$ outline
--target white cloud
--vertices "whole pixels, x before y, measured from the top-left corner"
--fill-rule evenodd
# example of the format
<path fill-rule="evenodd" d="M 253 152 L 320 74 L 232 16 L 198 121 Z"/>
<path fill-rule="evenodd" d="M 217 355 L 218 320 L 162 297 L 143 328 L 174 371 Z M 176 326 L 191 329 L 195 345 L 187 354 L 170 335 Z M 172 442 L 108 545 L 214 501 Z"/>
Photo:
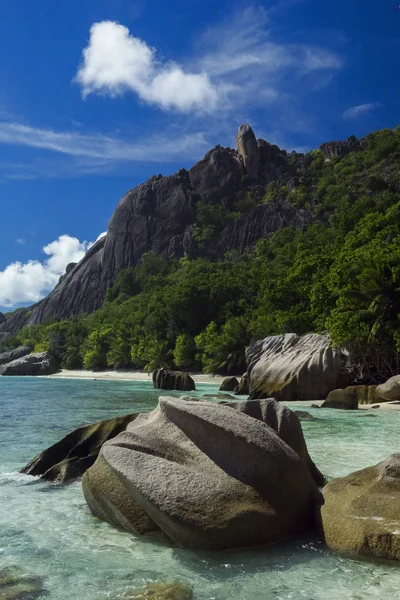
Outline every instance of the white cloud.
<path fill-rule="evenodd" d="M 217 88 L 213 86 L 207 74 L 186 72 L 178 64 L 162 64 L 156 57 L 156 51 L 141 40 L 130 33 L 129 29 L 118 23 L 110 21 L 105 21 L 94 24 L 91 28 L 88 46 L 83 50 L 83 61 L 77 73 L 76 80 L 82 87 L 82 91 L 84 98 L 92 93 L 107 94 L 113 96 L 121 95 L 128 90 L 135 92 L 141 100 L 161 106 L 164 110 L 174 108 L 184 112 L 196 109 L 208 112 L 216 106 L 219 96 Z"/>
<path fill-rule="evenodd" d="M 164 109 L 174 108 L 184 112 L 195 110 L 210 113 L 245 104 L 250 108 L 266 101 L 280 101 L 290 84 L 313 73 L 325 74 L 321 81 L 330 81 L 325 75 L 341 68 L 342 62 L 337 54 L 329 50 L 311 45 L 278 41 L 270 24 L 270 12 L 251 4 L 245 10 L 235 13 L 224 22 L 209 29 L 196 40 L 196 56 L 187 58 L 187 69 L 175 64 L 164 64 L 157 61 L 155 49 L 149 47 L 146 42 L 133 36 L 125 26 L 109 21 L 95 23 L 91 28 L 89 44 L 83 51 L 83 62 L 75 79 L 81 86 L 84 97 L 92 93 L 104 94 L 114 97 L 133 90 L 142 101 L 157 105 Z"/>
<path fill-rule="evenodd" d="M 16 237 L 15 242 L 20 245 L 24 245 L 26 244 L 26 240 L 23 238 L 17 238 Z"/>
<path fill-rule="evenodd" d="M 343 118 L 348 119 L 354 119 L 366 114 L 374 110 L 382 107 L 382 104 L 379 102 L 374 102 L 372 103 L 368 103 L 352 107 L 343 112 Z"/>
<path fill-rule="evenodd" d="M 62 234 L 58 239 L 43 247 L 43 252 L 49 257 L 42 261 L 32 259 L 26 263 L 16 262 L 9 265 L 0 273 L 0 306 L 7 307 L 12 307 L 18 304 L 36 302 L 46 295 L 57 283 L 59 278 L 65 271 L 67 265 L 72 262 L 79 262 L 92 244 L 86 241 L 80 242 L 77 238 Z"/>

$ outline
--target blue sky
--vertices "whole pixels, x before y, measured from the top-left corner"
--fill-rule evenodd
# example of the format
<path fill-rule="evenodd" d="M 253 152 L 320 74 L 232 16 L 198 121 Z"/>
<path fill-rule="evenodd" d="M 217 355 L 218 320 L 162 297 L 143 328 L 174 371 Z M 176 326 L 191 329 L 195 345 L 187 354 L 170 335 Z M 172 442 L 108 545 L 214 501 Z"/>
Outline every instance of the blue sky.
<path fill-rule="evenodd" d="M 287 149 L 309 150 L 328 140 L 359 136 L 379 128 L 398 126 L 400 117 L 399 88 L 400 12 L 395 12 L 396 2 L 338 0 L 329 3 L 315 0 L 283 0 L 276 2 L 226 2 L 222 0 L 151 0 L 71 0 L 67 2 L 16 0 L 2 3 L 0 27 L 0 192 L 3 227 L 0 239 L 0 310 L 36 301 L 54 285 L 68 261 L 79 259 L 89 244 L 103 232 L 118 200 L 125 192 L 153 174 L 169 174 L 184 166 L 189 167 L 216 143 L 232 146 L 238 125 L 249 121 L 258 135 Z"/>

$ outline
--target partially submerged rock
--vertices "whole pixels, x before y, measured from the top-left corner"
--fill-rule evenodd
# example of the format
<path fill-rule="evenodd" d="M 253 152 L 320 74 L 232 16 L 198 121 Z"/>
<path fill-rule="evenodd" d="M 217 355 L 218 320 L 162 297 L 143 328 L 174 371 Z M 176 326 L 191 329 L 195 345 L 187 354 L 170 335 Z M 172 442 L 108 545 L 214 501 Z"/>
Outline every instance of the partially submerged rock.
<path fill-rule="evenodd" d="M 225 378 L 220 387 L 219 390 L 225 392 L 233 392 L 239 386 L 239 382 L 236 377 L 228 377 L 226 378 Z"/>
<path fill-rule="evenodd" d="M 195 383 L 191 376 L 187 373 L 176 371 L 168 371 L 164 369 L 159 369 L 154 371 L 152 376 L 154 388 L 167 390 L 188 391 L 195 391 L 196 389 Z"/>
<path fill-rule="evenodd" d="M 321 510 L 322 524 L 326 542 L 332 549 L 348 553 L 372 557 L 381 559 L 400 560 L 400 454 L 396 454 L 376 465 L 356 472 L 345 477 L 332 480 L 323 490 L 325 502 Z"/>
<path fill-rule="evenodd" d="M 278 435 L 277 431 L 258 418 L 251 417 L 243 411 L 207 402 L 188 402 L 172 398 L 160 398 L 158 408 L 150 413 L 141 415 L 128 426 L 127 430 L 103 445 L 97 461 L 84 475 L 83 486 L 85 497 L 93 514 L 113 525 L 135 533 L 145 534 L 160 530 L 174 542 L 184 547 L 210 549 L 238 548 L 277 542 L 307 529 L 313 525 L 313 510 L 320 501 L 320 494 L 311 476 L 306 461 Z M 281 422 L 281 436 L 287 422 L 277 413 L 275 417 L 277 428 Z M 277 410 L 276 404 L 263 412 Z"/>
<path fill-rule="evenodd" d="M 303 420 L 316 420 L 314 419 L 316 418 L 306 411 L 297 410 L 292 412 L 298 417 L 300 421 Z"/>
<path fill-rule="evenodd" d="M 32 353 L 15 360 L 0 367 L 0 375 L 7 376 L 41 376 L 54 374 L 59 371 L 59 363 L 49 352 L 42 352 L 40 353 Z"/>
<path fill-rule="evenodd" d="M 26 574 L 19 566 L 9 566 L 0 569 L 0 600 L 30 600 L 47 595 L 47 592 L 43 585 L 43 578 L 38 576 Z"/>
<path fill-rule="evenodd" d="M 269 337 L 252 344 L 247 348 L 246 355 L 250 384 L 250 398 L 257 398 L 273 397 L 279 400 L 287 401 L 304 400 L 318 400 L 326 397 L 329 392 L 343 384 L 345 379 L 342 370 L 344 356 L 342 352 L 331 347 L 330 340 L 327 336 L 316 334 L 300 336 L 293 333 Z"/>
<path fill-rule="evenodd" d="M 327 408 L 347 410 L 358 410 L 358 401 L 357 396 L 350 391 L 346 389 L 337 389 L 330 392 L 324 402 L 321 406 L 321 408 Z"/>
<path fill-rule="evenodd" d="M 0 365 L 6 364 L 23 357 L 31 353 L 33 349 L 33 346 L 28 345 L 26 346 L 20 346 L 12 350 L 6 352 L 0 353 Z"/>
<path fill-rule="evenodd" d="M 137 591 L 132 594 L 129 593 L 124 596 L 127 600 L 192 600 L 193 596 L 193 592 L 192 587 L 188 584 L 180 582 L 168 583 L 159 582 L 155 583 L 152 583 Z"/>
<path fill-rule="evenodd" d="M 103 443 L 119 434 L 126 429 L 127 425 L 137 417 L 138 413 L 114 418 L 78 428 L 70 433 L 58 442 L 42 452 L 26 465 L 20 472 L 34 476 L 39 476 L 46 480 L 64 483 L 71 481 L 81 476 L 95 461 Z"/>

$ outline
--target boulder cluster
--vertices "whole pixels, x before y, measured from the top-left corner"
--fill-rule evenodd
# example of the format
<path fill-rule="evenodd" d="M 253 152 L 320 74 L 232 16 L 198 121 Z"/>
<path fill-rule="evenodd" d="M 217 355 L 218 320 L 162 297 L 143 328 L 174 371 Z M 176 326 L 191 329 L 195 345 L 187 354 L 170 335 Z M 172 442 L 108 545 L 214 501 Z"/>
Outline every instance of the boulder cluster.
<path fill-rule="evenodd" d="M 60 367 L 58 362 L 49 352 L 42 352 L 36 353 L 32 352 L 33 346 L 21 346 L 13 350 L 6 352 L 0 354 L 0 376 L 41 376 L 50 375 L 58 372 Z"/>

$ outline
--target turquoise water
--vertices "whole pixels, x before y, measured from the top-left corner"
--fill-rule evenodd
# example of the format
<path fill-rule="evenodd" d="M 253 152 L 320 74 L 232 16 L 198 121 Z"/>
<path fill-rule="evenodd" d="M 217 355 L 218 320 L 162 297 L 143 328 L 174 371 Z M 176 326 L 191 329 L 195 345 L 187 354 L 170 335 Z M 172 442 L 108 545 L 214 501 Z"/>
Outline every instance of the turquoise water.
<path fill-rule="evenodd" d="M 156 406 L 158 395 L 149 382 L 117 382 L 31 378 L 0 378 L 0 568 L 16 564 L 27 573 L 42 576 L 48 595 L 39 597 L 55 600 L 115 600 L 153 581 L 185 580 L 193 586 L 195 600 L 360 600 L 388 598 L 395 600 L 400 598 L 400 570 L 395 566 L 348 559 L 329 552 L 316 541 L 308 538 L 263 550 L 217 553 L 196 552 L 164 547 L 151 540 L 116 531 L 91 516 L 84 501 L 79 483 L 63 486 L 40 482 L 34 478 L 17 474 L 19 469 L 36 454 L 79 425 L 121 414 L 150 409 Z M 309 409 L 317 419 L 302 422 L 311 455 L 322 471 L 329 476 L 339 476 L 375 463 L 400 449 L 400 413 L 376 411 L 358 413 Z M 216 391 L 216 387 L 205 384 L 199 387 L 198 396 Z"/>

